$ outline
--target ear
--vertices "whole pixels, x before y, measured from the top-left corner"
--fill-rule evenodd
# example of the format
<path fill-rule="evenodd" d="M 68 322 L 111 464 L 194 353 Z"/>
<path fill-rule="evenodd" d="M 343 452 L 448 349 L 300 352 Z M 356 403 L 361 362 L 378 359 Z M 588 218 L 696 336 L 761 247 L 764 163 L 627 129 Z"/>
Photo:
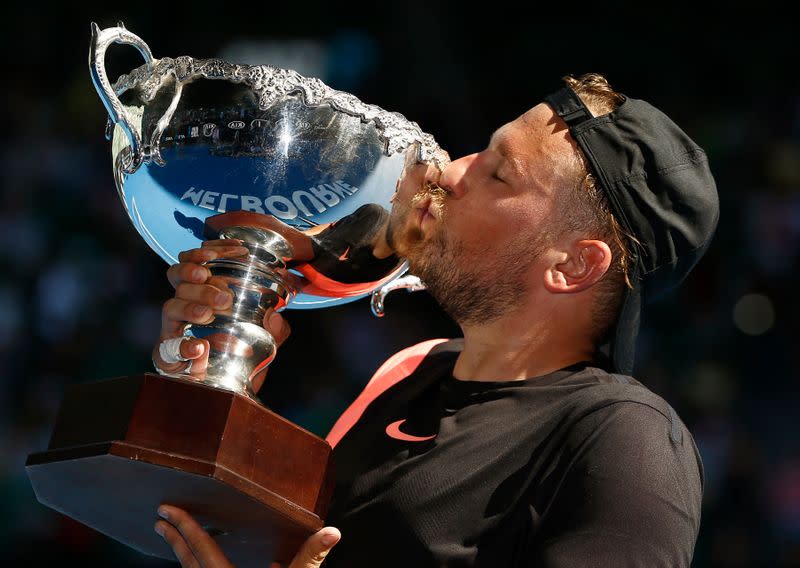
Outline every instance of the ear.
<path fill-rule="evenodd" d="M 575 242 L 571 250 L 563 251 L 560 262 L 549 267 L 545 272 L 544 283 L 545 288 L 552 293 L 573 293 L 586 290 L 602 278 L 611 265 L 612 255 L 609 245 L 600 240 L 583 240 Z"/>

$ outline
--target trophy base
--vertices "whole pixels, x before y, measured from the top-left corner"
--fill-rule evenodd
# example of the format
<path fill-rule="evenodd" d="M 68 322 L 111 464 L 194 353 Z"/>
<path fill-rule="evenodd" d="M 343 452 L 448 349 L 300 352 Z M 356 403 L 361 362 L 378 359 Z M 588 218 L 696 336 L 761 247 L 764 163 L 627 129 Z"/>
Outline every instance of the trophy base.
<path fill-rule="evenodd" d="M 40 502 L 145 554 L 174 560 L 172 549 L 153 530 L 161 502 L 184 508 L 206 528 L 236 567 L 264 566 L 269 559 L 288 563 L 306 538 L 321 528 L 334 483 L 330 446 L 322 439 L 289 422 L 248 397 L 180 379 L 145 374 L 73 386 L 67 392 L 47 451 L 29 455 L 25 468 Z"/>

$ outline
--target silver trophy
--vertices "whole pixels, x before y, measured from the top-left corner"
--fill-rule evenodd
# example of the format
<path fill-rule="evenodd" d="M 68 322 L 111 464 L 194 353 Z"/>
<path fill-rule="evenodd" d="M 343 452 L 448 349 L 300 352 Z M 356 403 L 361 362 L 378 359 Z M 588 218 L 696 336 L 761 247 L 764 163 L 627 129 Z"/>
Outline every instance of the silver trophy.
<path fill-rule="evenodd" d="M 292 71 L 265 65 L 240 65 L 217 59 L 154 58 L 146 43 L 121 25 L 101 30 L 93 23 L 88 69 L 109 117 L 106 135 L 110 140 L 113 175 L 122 203 L 138 233 L 169 264 L 177 262 L 179 252 L 199 247 L 208 238 L 239 238 L 249 250 L 247 257 L 217 259 L 206 264 L 214 275 L 224 279 L 235 297 L 232 307 L 206 325 L 186 325 L 185 335 L 209 340 L 209 366 L 205 378 L 145 374 L 78 386 L 66 394 L 48 450 L 28 457 L 27 471 L 40 501 L 147 554 L 170 558 L 173 552 L 152 531 L 153 514 L 161 501 L 182 505 L 202 521 L 236 565 L 289 560 L 300 543 L 322 525 L 333 484 L 328 443 L 270 412 L 253 394 L 251 379 L 275 357 L 275 341 L 261 325 L 267 310 L 322 308 L 373 295 L 372 310 L 380 316 L 386 291 L 400 287 L 421 288 L 418 278 L 402 277 L 407 264 L 391 250 L 379 250 L 396 186 L 407 164 L 428 163 L 442 168 L 448 156 L 413 122 Z M 146 63 L 110 84 L 104 62 L 107 48 L 114 43 L 136 46 Z"/>
<path fill-rule="evenodd" d="M 150 247 L 169 263 L 176 263 L 178 252 L 197 247 L 209 236 L 241 238 L 252 251 L 248 259 L 225 259 L 207 263 L 212 274 L 226 278 L 236 301 L 227 313 L 217 314 L 212 324 L 187 326 L 185 335 L 209 339 L 211 346 L 207 383 L 251 395 L 250 378 L 274 358 L 275 343 L 261 324 L 266 309 L 327 307 L 358 299 L 393 281 L 405 271 L 404 261 L 393 255 L 376 259 L 370 246 L 385 226 L 395 185 L 407 160 L 441 163 L 447 158 L 432 137 L 402 116 L 365 103 L 350 94 L 329 88 L 318 79 L 303 77 L 294 71 L 263 65 L 239 65 L 216 59 L 170 58 L 154 59 L 147 44 L 122 26 L 100 31 L 93 23 L 90 71 L 98 93 L 108 111 L 114 176 L 120 197 L 134 226 Z M 111 85 L 104 71 L 105 52 L 112 42 L 136 46 L 147 62 Z M 209 218 L 232 212 L 247 212 L 210 221 L 216 231 L 209 232 Z M 380 314 L 380 303 L 376 298 L 376 313 Z"/>

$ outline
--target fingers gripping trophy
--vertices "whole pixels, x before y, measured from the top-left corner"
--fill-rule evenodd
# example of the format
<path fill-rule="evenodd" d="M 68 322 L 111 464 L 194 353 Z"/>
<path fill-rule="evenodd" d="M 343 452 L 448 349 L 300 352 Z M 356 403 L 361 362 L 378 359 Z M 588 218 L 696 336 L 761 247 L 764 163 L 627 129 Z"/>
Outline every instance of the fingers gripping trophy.
<path fill-rule="evenodd" d="M 162 502 L 182 506 L 203 524 L 237 566 L 289 560 L 306 537 L 322 527 L 334 481 L 328 443 L 268 410 L 254 394 L 286 331 L 268 332 L 269 316 L 286 308 L 311 309 L 333 306 L 372 295 L 372 311 L 381 316 L 387 290 L 423 287 L 385 240 L 391 197 L 401 176 L 446 164 L 447 156 L 417 124 L 289 70 L 263 65 L 239 65 L 216 59 L 154 58 L 146 43 L 121 25 L 101 30 L 93 23 L 88 70 L 107 112 L 113 174 L 121 201 L 134 227 L 150 247 L 171 266 L 168 275 L 179 291 L 164 310 L 191 309 L 189 300 L 215 290 L 225 294 L 204 317 L 164 317 L 171 322 L 193 321 L 166 327 L 154 356 L 157 372 L 76 385 L 67 390 L 47 450 L 29 456 L 25 466 L 39 501 L 144 553 L 170 559 L 173 551 L 152 531 L 154 512 Z M 114 43 L 136 47 L 146 62 L 111 84 L 105 72 L 105 51 Z M 203 273 L 192 277 L 178 271 L 197 264 Z M 186 345 L 205 350 L 206 357 L 189 356 Z"/>

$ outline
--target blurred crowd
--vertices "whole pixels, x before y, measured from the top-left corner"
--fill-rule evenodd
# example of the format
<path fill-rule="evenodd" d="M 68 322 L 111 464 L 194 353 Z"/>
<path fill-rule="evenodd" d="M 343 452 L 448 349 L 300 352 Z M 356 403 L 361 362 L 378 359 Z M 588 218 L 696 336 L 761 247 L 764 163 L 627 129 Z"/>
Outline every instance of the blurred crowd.
<path fill-rule="evenodd" d="M 87 565 L 158 566 L 171 564 L 143 556 L 37 503 L 24 469 L 26 455 L 46 448 L 63 391 L 70 384 L 150 371 L 150 351 L 159 331 L 161 303 L 171 295 L 163 261 L 145 245 L 127 217 L 114 186 L 108 142 L 103 137 L 106 114 L 92 86 L 86 64 L 91 19 L 108 28 L 120 17 L 160 55 L 221 56 L 235 61 L 291 67 L 415 120 L 455 156 L 481 149 L 494 129 L 560 86 L 560 75 L 602 71 L 619 91 L 650 100 L 669 114 L 708 152 L 721 196 L 721 221 L 712 247 L 680 289 L 647 307 L 637 355 L 637 379 L 672 403 L 695 437 L 706 469 L 703 516 L 693 567 L 800 566 L 800 465 L 798 407 L 800 304 L 795 299 L 800 282 L 800 83 L 783 74 L 768 48 L 755 40 L 728 54 L 728 36 L 718 28 L 704 30 L 707 62 L 695 64 L 690 46 L 665 52 L 652 45 L 622 58 L 583 57 L 563 44 L 542 61 L 535 58 L 558 37 L 492 33 L 476 38 L 458 33 L 465 17 L 431 11 L 439 32 L 411 42 L 402 30 L 416 28 L 418 21 L 398 8 L 389 30 L 378 21 L 330 20 L 304 13 L 308 27 L 217 27 L 198 38 L 203 15 L 166 10 L 169 17 L 152 19 L 138 13 L 56 14 L 42 24 L 25 55 L 36 64 L 12 66 L 4 130 L 0 216 L 6 243 L 0 286 L 0 505 L 0 544 L 11 553 L 8 565 L 35 566 L 75 560 Z M 458 329 L 425 293 L 396 292 L 386 299 L 387 317 L 373 318 L 366 299 L 327 310 L 287 312 L 294 334 L 281 350 L 260 395 L 265 404 L 283 416 L 322 436 L 380 363 L 394 351 L 429 337 L 458 335 Z M 113 48 L 109 56 L 112 77 L 141 62 L 131 48 Z M 791 41 L 778 32 L 767 36 L 777 58 Z M 45 39 L 62 48 L 45 54 Z M 670 37 L 664 30 L 652 42 Z"/>

